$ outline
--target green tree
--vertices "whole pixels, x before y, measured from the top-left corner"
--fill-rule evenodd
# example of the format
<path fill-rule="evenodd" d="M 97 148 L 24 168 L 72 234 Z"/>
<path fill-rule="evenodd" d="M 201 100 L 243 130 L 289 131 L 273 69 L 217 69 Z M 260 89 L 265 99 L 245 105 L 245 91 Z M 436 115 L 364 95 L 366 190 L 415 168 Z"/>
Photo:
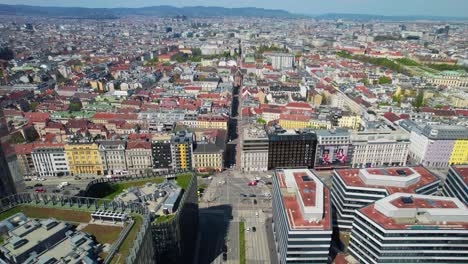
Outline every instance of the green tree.
<path fill-rule="evenodd" d="M 22 132 L 15 132 L 15 133 L 11 135 L 10 140 L 9 138 L 8 143 L 13 144 L 20 144 L 26 142 L 26 141 L 21 133 Z"/>
<path fill-rule="evenodd" d="M 182 63 L 188 61 L 188 56 L 186 54 L 182 53 L 178 53 L 174 55 L 170 58 L 172 62 L 173 61 L 177 61 L 178 63 Z"/>
<path fill-rule="evenodd" d="M 419 66 L 419 62 L 418 64 L 417 62 L 407 58 L 399 58 L 401 59 L 396 59 L 397 62 L 403 65 L 408 66 Z"/>
<path fill-rule="evenodd" d="M 417 108 L 419 108 L 424 105 L 424 92 L 420 90 L 417 95 L 413 103 L 413 106 Z"/>
<path fill-rule="evenodd" d="M 362 83 L 366 86 L 369 85 L 369 80 L 366 78 L 362 79 L 358 81 Z"/>
<path fill-rule="evenodd" d="M 378 81 L 380 85 L 381 84 L 390 84 L 392 83 L 392 79 L 388 77 L 384 76 L 380 77 Z"/>
<path fill-rule="evenodd" d="M 80 111 L 82 109 L 82 105 L 80 101 L 79 103 L 77 102 L 73 102 L 69 104 L 69 106 L 68 110 L 73 112 Z"/>
<path fill-rule="evenodd" d="M 29 108 L 34 111 L 36 110 L 36 109 L 39 104 L 39 102 L 36 102 L 34 101 L 29 104 Z"/>
<path fill-rule="evenodd" d="M 266 124 L 267 123 L 266 120 L 262 119 L 263 118 L 258 118 L 257 121 L 257 123 L 262 124 Z"/>

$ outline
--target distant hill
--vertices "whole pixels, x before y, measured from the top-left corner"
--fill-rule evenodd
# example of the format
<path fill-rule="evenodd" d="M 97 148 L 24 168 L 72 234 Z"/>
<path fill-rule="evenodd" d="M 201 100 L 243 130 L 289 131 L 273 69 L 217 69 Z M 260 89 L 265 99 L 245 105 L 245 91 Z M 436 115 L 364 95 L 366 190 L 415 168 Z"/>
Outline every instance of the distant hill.
<path fill-rule="evenodd" d="M 236 16 L 255 17 L 275 17 L 290 18 L 299 16 L 282 10 L 275 10 L 249 7 L 241 8 L 203 7 L 205 6 L 183 7 L 179 8 L 170 6 L 154 6 L 138 8 L 92 8 L 70 7 L 50 7 L 22 5 L 8 5 L 0 4 L 0 15 L 36 16 L 59 17 L 90 18 L 98 18 L 102 17 L 109 18 L 116 18 L 120 16 L 140 15 L 147 16 L 151 16 L 170 17 L 175 16 L 198 17 Z"/>
<path fill-rule="evenodd" d="M 295 14 L 282 10 L 276 10 L 250 7 L 240 8 L 206 7 L 204 6 L 182 7 L 175 7 L 166 5 L 135 8 L 93 8 L 71 7 L 52 7 L 21 5 L 10 5 L 0 4 L 0 15 L 36 16 L 59 17 L 77 18 L 108 19 L 134 15 L 168 17 L 180 16 L 193 17 L 232 17 L 236 16 L 251 17 L 299 18 L 312 18 L 328 20 L 335 20 L 339 19 L 363 21 L 373 20 L 386 21 L 409 21 L 422 20 L 445 21 L 467 21 L 468 17 L 447 17 L 425 16 L 390 16 L 359 14 L 352 14 L 332 13 L 314 16 L 310 15 Z"/>
<path fill-rule="evenodd" d="M 414 21 L 419 20 L 442 21 L 468 21 L 468 17 L 459 17 L 425 16 L 387 16 L 379 15 L 357 14 L 330 13 L 316 16 L 313 17 L 317 19 L 330 20 L 335 20 L 339 19 L 361 21 L 377 20 L 382 21 Z"/>

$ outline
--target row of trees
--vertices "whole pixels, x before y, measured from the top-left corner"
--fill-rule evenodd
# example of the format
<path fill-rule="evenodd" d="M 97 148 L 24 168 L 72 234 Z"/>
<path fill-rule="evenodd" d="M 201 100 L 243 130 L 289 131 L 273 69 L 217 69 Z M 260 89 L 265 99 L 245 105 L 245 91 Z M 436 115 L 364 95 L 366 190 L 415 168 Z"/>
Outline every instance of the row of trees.
<path fill-rule="evenodd" d="M 408 70 L 402 65 L 386 58 L 376 58 L 363 55 L 352 55 L 345 51 L 341 51 L 336 53 L 339 56 L 344 58 L 357 60 L 363 62 L 372 64 L 378 66 L 384 67 L 391 70 L 408 76 L 412 76 L 412 73 Z"/>

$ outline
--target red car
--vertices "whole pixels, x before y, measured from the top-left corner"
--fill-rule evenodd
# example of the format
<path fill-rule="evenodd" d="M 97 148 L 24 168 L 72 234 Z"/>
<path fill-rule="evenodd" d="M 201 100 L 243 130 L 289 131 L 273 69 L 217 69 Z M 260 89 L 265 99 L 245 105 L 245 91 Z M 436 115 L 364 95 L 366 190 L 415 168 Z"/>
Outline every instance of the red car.
<path fill-rule="evenodd" d="M 47 191 L 43 188 L 36 188 L 35 191 L 37 193 L 43 193 Z"/>
<path fill-rule="evenodd" d="M 257 184 L 257 182 L 256 181 L 252 181 L 248 183 L 248 186 L 256 186 Z"/>

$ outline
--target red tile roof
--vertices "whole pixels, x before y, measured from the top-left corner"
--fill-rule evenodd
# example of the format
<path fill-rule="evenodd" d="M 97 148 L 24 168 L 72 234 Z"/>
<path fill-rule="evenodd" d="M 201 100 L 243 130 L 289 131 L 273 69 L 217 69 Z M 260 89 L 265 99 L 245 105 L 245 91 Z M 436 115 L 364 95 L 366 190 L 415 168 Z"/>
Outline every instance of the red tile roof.
<path fill-rule="evenodd" d="M 466 166 L 453 166 L 453 168 L 461 177 L 468 186 L 468 166 L 464 165 Z"/>
<path fill-rule="evenodd" d="M 337 169 L 335 172 L 342 180 L 347 186 L 369 188 L 382 189 L 386 189 L 389 194 L 398 192 L 411 193 L 416 193 L 416 190 L 422 187 L 440 180 L 428 170 L 421 166 L 416 167 L 411 168 L 420 175 L 419 180 L 415 183 L 405 188 L 401 187 L 397 187 L 378 185 L 368 185 L 362 181 L 362 179 L 358 176 L 361 169 Z M 405 171 L 408 176 L 412 173 L 408 167 L 394 167 L 392 168 L 384 168 L 362 169 L 367 171 L 375 175 L 379 175 L 382 177 L 386 177 L 383 173 L 384 171 L 386 175 L 393 176 L 398 176 L 397 170 Z"/>
<path fill-rule="evenodd" d="M 133 141 L 131 140 L 127 142 L 127 149 L 151 149 L 151 143 L 146 141 Z"/>

